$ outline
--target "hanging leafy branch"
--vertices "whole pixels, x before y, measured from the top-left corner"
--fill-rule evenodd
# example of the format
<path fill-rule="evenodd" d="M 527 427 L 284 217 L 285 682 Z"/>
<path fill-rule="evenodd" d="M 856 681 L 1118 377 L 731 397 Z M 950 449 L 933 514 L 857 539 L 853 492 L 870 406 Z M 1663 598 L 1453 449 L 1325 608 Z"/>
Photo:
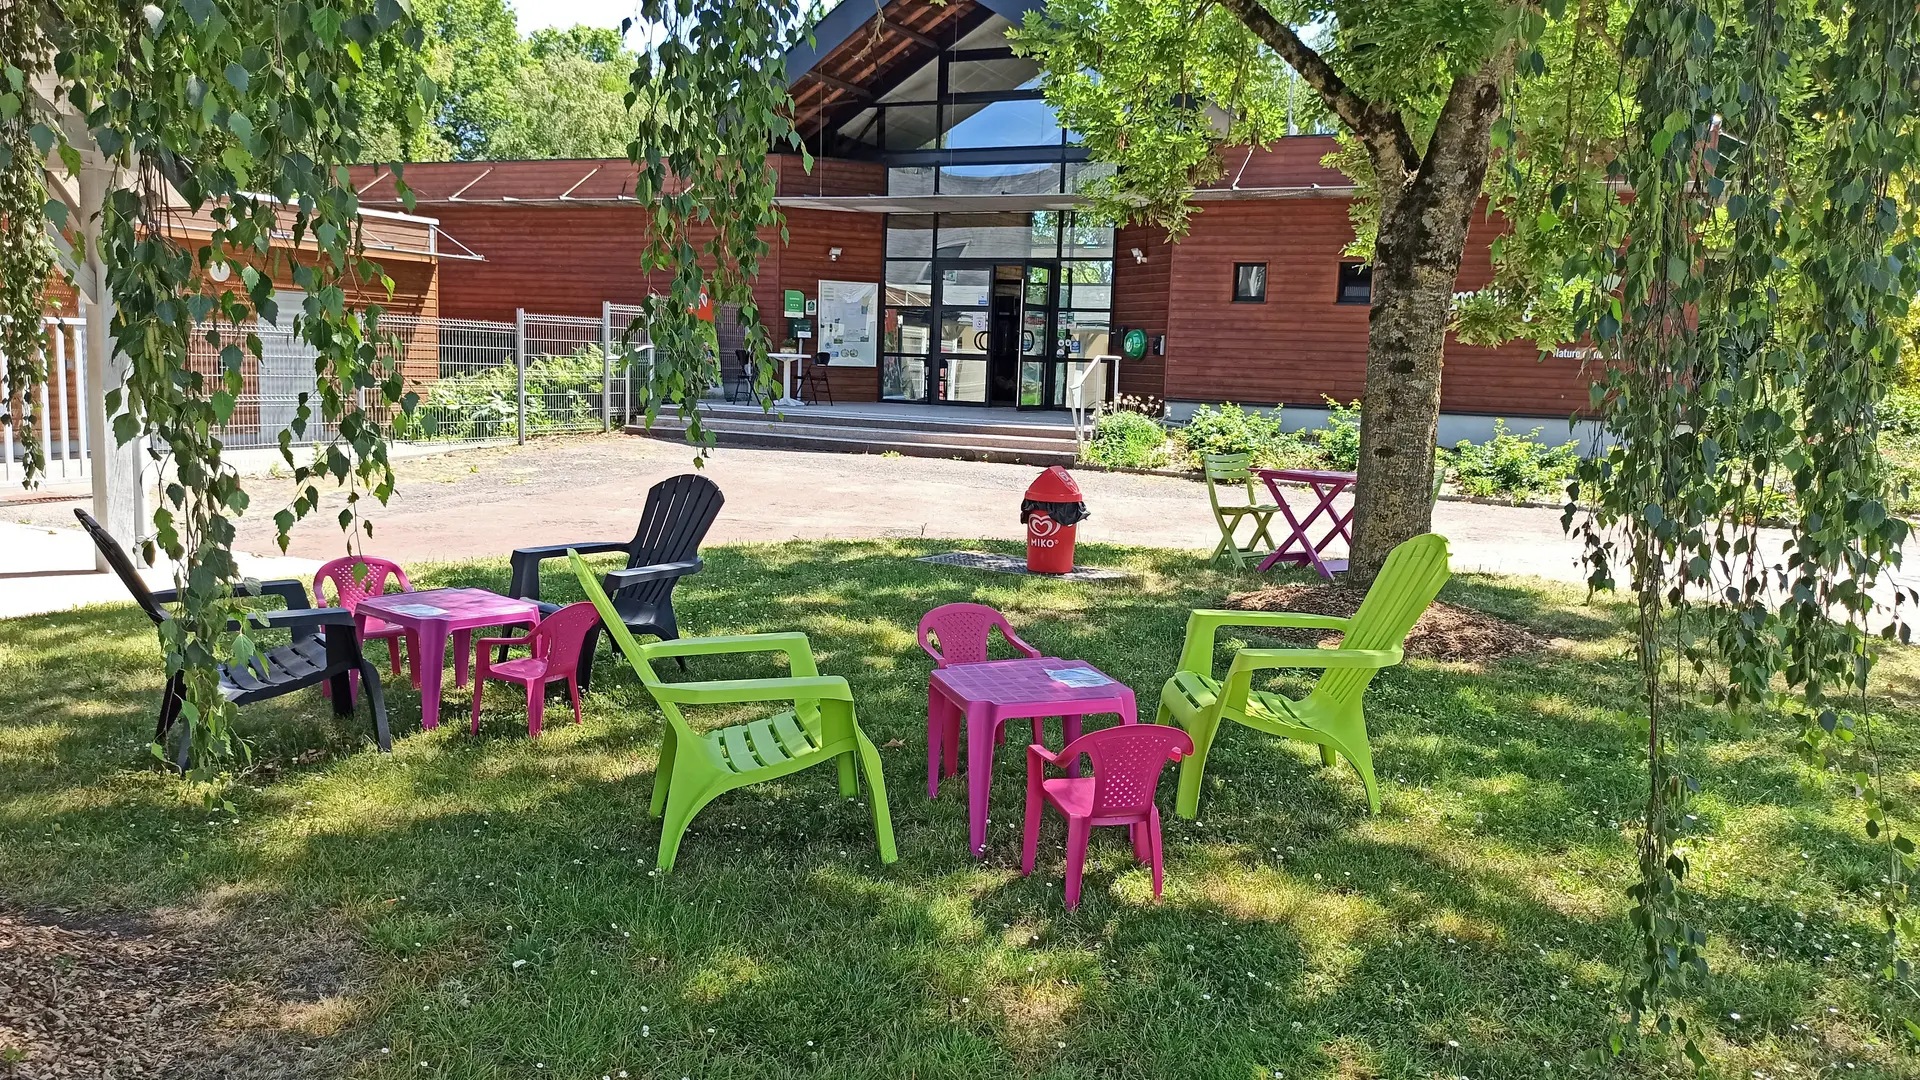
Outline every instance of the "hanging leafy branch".
<path fill-rule="evenodd" d="M 124 389 L 107 393 L 113 436 L 123 444 L 143 436 L 152 456 L 170 470 L 145 548 L 173 560 L 182 606 L 161 631 L 169 673 L 184 673 L 183 710 L 197 775 L 209 775 L 239 748 L 230 731 L 233 709 L 220 692 L 217 661 L 247 662 L 259 651 L 246 631 L 228 631 L 238 573 L 232 552 L 233 518 L 248 510 L 249 498 L 217 435 L 241 395 L 248 355 L 258 361 L 262 347 L 254 323 L 290 317 L 293 334 L 315 350 L 316 400 L 302 394 L 292 428 L 279 436 L 296 491 L 276 517 L 283 547 L 293 522 L 318 508 L 323 478 L 349 489 L 340 525 L 354 536 L 362 494 L 385 499 L 394 485 L 385 442 L 393 428 L 409 424 L 413 403 L 377 323 L 392 282 L 364 254 L 357 200 L 343 166 L 360 158 L 357 85 L 371 60 L 415 94 L 408 116 L 417 124 L 432 88 L 414 63 L 422 37 L 400 0 L 185 0 L 134 7 L 100 0 L 10 5 L 33 21 L 25 33 L 40 46 L 13 52 L 28 63 L 9 98 L 37 153 L 12 155 L 0 177 L 0 198 L 11 208 L 30 200 L 46 169 L 62 170 L 69 182 L 88 169 L 105 175 L 107 195 L 95 221 L 65 222 L 63 205 L 47 204 L 52 224 L 93 235 L 113 313 L 110 332 L 127 368 Z M 0 252 L 0 278 L 45 281 L 44 264 L 10 245 Z M 316 448 L 313 464 L 296 463 L 290 446 L 317 420 L 338 432 Z M 300 311 L 280 313 L 274 299 L 276 281 L 290 279 L 305 295 Z M 196 349 L 217 357 L 217 371 L 195 364 Z"/>
<path fill-rule="evenodd" d="M 658 40 L 640 59 L 631 77 L 626 105 L 639 122 L 628 156 L 641 168 L 634 197 L 652 208 L 641 260 L 644 270 L 670 274 L 667 293 L 649 298 L 646 325 L 654 347 L 647 411 L 649 425 L 663 402 L 676 403 L 690 443 L 706 444 L 697 406 L 702 394 L 720 379 L 713 328 L 695 314 L 702 308 L 736 304 L 752 371 L 762 392 L 773 385 L 766 332 L 751 288 L 773 233 L 786 242 L 785 218 L 773 204 L 777 181 L 767 153 L 784 145 L 799 152 L 807 169 L 813 162 L 793 124 L 783 55 L 801 22 L 798 0 L 768 0 L 750 5 L 721 0 L 642 0 L 639 17 Z"/>
<path fill-rule="evenodd" d="M 1607 204 L 1608 240 L 1599 258 L 1575 257 L 1567 275 L 1594 285 L 1577 307 L 1577 327 L 1601 348 L 1593 401 L 1616 445 L 1584 466 L 1576 489 L 1594 504 L 1582 525 L 1593 586 L 1610 589 L 1622 567 L 1636 599 L 1650 780 L 1632 896 L 1642 958 L 1613 1052 L 1647 1020 L 1700 1061 L 1697 1037 L 1672 1002 L 1707 973 L 1704 943 L 1687 890 L 1686 807 L 1698 784 L 1686 771 L 1688 701 L 1677 679 L 1684 670 L 1714 676 L 1716 698 L 1743 716 L 1767 710 L 1801 718 L 1810 759 L 1826 766 L 1831 748 L 1866 801 L 1868 835 L 1888 844 L 1888 976 L 1908 977 L 1900 952 L 1915 926 L 1903 909 L 1914 845 L 1891 831 L 1864 699 L 1873 662 L 1870 630 L 1905 640 L 1906 629 L 1879 599 L 1909 528 L 1886 513 L 1888 473 L 1878 457 L 1876 409 L 1898 365 L 1898 337 L 1889 327 L 1918 289 L 1909 198 L 1891 188 L 1912 183 L 1920 156 L 1915 120 L 1915 13 L 1912 3 L 1823 1 L 1810 10 L 1772 0 L 1644 0 L 1625 29 L 1620 54 L 1632 86 L 1624 144 L 1611 172 L 1633 195 Z M 1779 555 L 1762 549 L 1758 506 L 1784 477 L 1796 494 L 1791 542 Z"/>
<path fill-rule="evenodd" d="M 44 66 L 46 49 L 32 5 L 10 4 L 0 11 L 0 57 L 6 57 L 0 88 L 0 356 L 5 358 L 5 382 L 0 387 L 0 439 L 11 435 L 22 444 L 24 472 L 29 485 L 35 484 L 45 468 L 45 448 L 39 444 L 38 399 L 29 391 L 45 380 L 44 288 L 55 261 L 44 227 L 47 193 L 39 165 L 40 154 L 33 142 L 34 115 L 29 106 L 28 73 Z"/>

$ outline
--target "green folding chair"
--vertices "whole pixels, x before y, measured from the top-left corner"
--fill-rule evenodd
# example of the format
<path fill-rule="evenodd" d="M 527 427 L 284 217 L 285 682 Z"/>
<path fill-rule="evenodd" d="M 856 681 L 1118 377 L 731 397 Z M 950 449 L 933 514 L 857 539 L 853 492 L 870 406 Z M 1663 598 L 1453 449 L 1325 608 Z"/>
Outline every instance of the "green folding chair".
<path fill-rule="evenodd" d="M 1334 765 L 1336 754 L 1346 757 L 1361 777 L 1371 812 L 1379 813 L 1379 800 L 1362 707 L 1363 694 L 1377 670 L 1400 663 L 1403 641 L 1449 577 L 1447 540 L 1428 533 L 1400 544 L 1391 553 L 1359 609 L 1350 619 L 1303 613 L 1193 610 L 1178 670 L 1163 687 L 1157 723 L 1175 722 L 1192 736 L 1196 749 L 1180 765 L 1176 811 L 1183 818 L 1194 819 L 1209 750 L 1222 720 L 1319 745 L 1323 764 Z M 1235 653 L 1224 680 L 1213 677 L 1215 634 L 1223 626 L 1336 630 L 1344 632 L 1339 648 L 1242 649 Z M 1289 668 L 1324 669 L 1312 693 L 1302 701 L 1250 688 L 1254 671 Z"/>
<path fill-rule="evenodd" d="M 1276 543 L 1269 531 L 1270 521 L 1281 509 L 1277 504 L 1260 502 L 1254 476 L 1250 468 L 1251 453 L 1202 455 L 1202 464 L 1210 501 L 1221 538 L 1211 557 L 1215 561 L 1226 555 L 1236 567 L 1245 568 L 1251 561 L 1256 564 L 1275 549 Z M 1254 530 L 1246 547 L 1241 547 L 1236 537 L 1242 521 L 1254 522 Z M 1222 493 L 1244 489 L 1246 504 L 1222 500 Z"/>
<path fill-rule="evenodd" d="M 805 634 L 781 633 L 682 639 L 639 644 L 614 609 L 595 575 L 574 550 L 567 553 L 585 592 L 600 613 L 602 622 L 668 720 L 650 804 L 653 817 L 664 817 L 657 861 L 660 872 L 671 872 L 682 837 L 694 816 L 711 800 L 728 791 L 781 777 L 831 760 L 838 765 L 840 793 L 849 798 L 857 793 L 856 755 L 870 787 L 872 811 L 882 862 L 898 860 L 878 751 L 856 723 L 850 687 L 842 677 L 819 675 Z M 784 653 L 793 677 L 663 684 L 649 661 L 690 656 L 733 655 L 764 652 Z M 695 732 L 680 711 L 682 705 L 723 705 L 750 702 L 792 702 L 792 708 L 764 718 L 703 733 Z"/>

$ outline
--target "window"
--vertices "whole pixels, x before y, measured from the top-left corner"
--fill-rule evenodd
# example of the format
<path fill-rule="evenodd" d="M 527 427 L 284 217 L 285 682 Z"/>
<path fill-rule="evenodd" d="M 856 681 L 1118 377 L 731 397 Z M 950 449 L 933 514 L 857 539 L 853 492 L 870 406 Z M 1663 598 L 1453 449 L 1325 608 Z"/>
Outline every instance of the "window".
<path fill-rule="evenodd" d="M 1339 265 L 1336 303 L 1368 305 L 1371 301 L 1371 265 L 1354 262 L 1344 262 Z"/>
<path fill-rule="evenodd" d="M 1235 263 L 1233 301 L 1237 303 L 1265 303 L 1266 297 L 1267 263 Z"/>

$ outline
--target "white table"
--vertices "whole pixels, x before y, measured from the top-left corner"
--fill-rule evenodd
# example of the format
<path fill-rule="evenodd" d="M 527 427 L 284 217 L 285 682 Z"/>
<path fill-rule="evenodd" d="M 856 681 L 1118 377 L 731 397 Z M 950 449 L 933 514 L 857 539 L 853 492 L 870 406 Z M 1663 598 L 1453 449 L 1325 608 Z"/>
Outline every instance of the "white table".
<path fill-rule="evenodd" d="M 810 358 L 810 354 L 799 352 L 769 352 L 769 357 L 782 363 L 782 396 L 772 404 L 784 408 L 805 406 L 803 402 L 793 397 L 792 388 L 794 368 L 796 363 Z"/>

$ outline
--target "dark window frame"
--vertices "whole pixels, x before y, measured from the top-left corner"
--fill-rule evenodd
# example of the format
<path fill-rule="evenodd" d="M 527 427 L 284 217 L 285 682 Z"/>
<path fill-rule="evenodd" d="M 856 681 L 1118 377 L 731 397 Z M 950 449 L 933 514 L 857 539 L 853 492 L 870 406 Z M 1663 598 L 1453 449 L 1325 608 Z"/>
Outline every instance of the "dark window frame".
<path fill-rule="evenodd" d="M 1265 303 L 1267 299 L 1267 288 L 1269 264 L 1264 262 L 1235 262 L 1231 286 L 1233 303 Z M 1259 288 L 1257 294 L 1242 294 L 1242 272 L 1252 267 L 1259 267 Z"/>
<path fill-rule="evenodd" d="M 1336 288 L 1335 303 L 1345 305 L 1370 306 L 1372 301 L 1371 278 L 1372 267 L 1370 263 L 1356 260 L 1343 260 L 1338 265 L 1336 276 Z M 1367 298 L 1363 300 L 1347 298 L 1348 275 L 1358 276 L 1364 274 L 1367 290 Z"/>

